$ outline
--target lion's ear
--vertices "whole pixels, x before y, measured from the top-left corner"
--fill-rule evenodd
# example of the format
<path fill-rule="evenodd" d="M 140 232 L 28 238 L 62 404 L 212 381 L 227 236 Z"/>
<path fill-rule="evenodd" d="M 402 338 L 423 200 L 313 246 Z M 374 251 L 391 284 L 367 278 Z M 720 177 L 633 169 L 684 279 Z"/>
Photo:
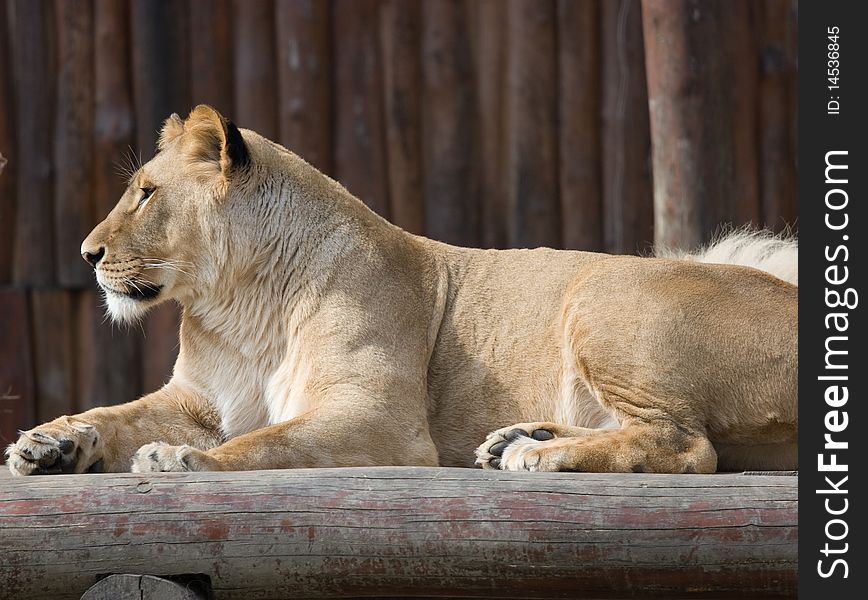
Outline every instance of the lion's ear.
<path fill-rule="evenodd" d="M 171 142 L 184 132 L 184 122 L 177 113 L 173 113 L 170 117 L 165 120 L 158 141 L 158 149 L 162 150 Z"/>
<path fill-rule="evenodd" d="M 224 176 L 228 178 L 234 173 L 246 168 L 250 160 L 248 150 L 241 133 L 235 125 L 210 106 L 206 105 L 198 105 L 191 112 L 187 119 L 183 124 L 183 130 L 185 134 L 185 145 L 194 159 L 216 163 Z"/>

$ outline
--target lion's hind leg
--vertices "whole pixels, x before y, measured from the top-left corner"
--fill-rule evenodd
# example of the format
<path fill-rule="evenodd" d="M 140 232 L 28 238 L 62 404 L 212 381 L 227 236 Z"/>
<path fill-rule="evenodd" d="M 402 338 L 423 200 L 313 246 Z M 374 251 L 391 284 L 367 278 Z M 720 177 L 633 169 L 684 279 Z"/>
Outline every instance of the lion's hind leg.
<path fill-rule="evenodd" d="M 520 447 L 535 445 L 558 438 L 579 437 L 594 433 L 593 429 L 568 426 L 550 422 L 533 422 L 531 423 L 521 423 L 495 430 L 488 435 L 485 441 L 475 451 L 476 457 L 476 464 L 488 469 L 500 469 L 513 470 L 501 465 L 504 452 L 510 445 L 514 449 Z"/>
<path fill-rule="evenodd" d="M 647 472 L 670 473 L 714 473 L 717 465 L 717 455 L 709 440 L 701 433 L 692 431 L 667 420 L 656 420 L 648 422 L 635 421 L 617 429 L 591 429 L 546 423 L 519 424 L 493 432 L 477 450 L 477 463 L 487 468 L 515 471 Z"/>

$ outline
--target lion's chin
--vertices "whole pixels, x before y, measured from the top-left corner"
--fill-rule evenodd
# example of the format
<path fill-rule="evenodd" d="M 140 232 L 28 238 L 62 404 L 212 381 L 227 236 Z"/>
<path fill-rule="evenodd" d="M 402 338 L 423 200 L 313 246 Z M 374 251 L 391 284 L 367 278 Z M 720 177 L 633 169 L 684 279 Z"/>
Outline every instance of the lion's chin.
<path fill-rule="evenodd" d="M 155 301 L 156 295 L 151 298 L 135 298 L 103 287 L 108 313 L 114 322 L 118 323 L 131 324 L 136 322 L 142 318 L 148 311 L 153 306 L 159 302 Z"/>

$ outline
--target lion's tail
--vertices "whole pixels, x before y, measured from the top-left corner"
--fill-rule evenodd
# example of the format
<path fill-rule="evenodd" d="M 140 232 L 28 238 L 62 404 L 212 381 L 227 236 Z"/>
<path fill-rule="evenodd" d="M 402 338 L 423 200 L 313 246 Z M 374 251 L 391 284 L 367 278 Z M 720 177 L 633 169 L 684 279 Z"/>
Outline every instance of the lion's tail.
<path fill-rule="evenodd" d="M 717 237 L 710 245 L 693 252 L 682 252 L 659 249 L 654 253 L 656 257 L 690 260 L 706 263 L 718 263 L 748 266 L 764 271 L 792 284 L 798 285 L 798 242 L 795 237 L 787 235 L 777 235 L 767 230 L 755 230 L 748 227 L 727 232 Z"/>

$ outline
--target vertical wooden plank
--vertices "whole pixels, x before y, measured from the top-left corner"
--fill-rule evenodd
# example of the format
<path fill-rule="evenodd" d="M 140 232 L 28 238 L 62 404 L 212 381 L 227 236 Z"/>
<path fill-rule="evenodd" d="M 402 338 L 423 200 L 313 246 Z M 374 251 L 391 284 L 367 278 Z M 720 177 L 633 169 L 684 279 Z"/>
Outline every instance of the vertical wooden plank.
<path fill-rule="evenodd" d="M 790 136 L 792 147 L 792 154 L 796 172 L 798 171 L 798 143 L 799 139 L 798 132 L 799 111 L 798 74 L 798 0 L 791 0 L 788 16 L 788 22 L 786 46 L 790 61 L 793 66 L 793 75 L 790 80 L 789 87 Z M 795 223 L 798 216 L 798 198 L 794 196 L 791 208 L 793 216 L 790 222 Z"/>
<path fill-rule="evenodd" d="M 646 250 L 653 240 L 654 218 L 650 163 L 650 136 L 640 0 L 612 0 L 601 3 L 602 75 L 602 106 L 603 202 L 604 244 L 606 251 L 617 253 L 633 253 Z"/>
<path fill-rule="evenodd" d="M 760 136 L 762 213 L 764 225 L 779 232 L 794 221 L 795 215 L 794 207 L 797 194 L 794 149 L 790 123 L 792 106 L 789 97 L 794 68 L 788 46 L 789 38 L 791 4 L 789 0 L 764 0 L 759 7 L 761 45 L 760 116 Z"/>
<path fill-rule="evenodd" d="M 80 258 L 80 245 L 92 227 L 92 199 L 94 100 L 94 29 L 92 0 L 57 0 L 55 4 L 58 68 L 55 126 L 56 143 L 54 149 L 57 185 L 54 190 L 54 210 L 55 260 L 57 268 L 57 283 L 67 287 L 85 287 L 92 279 L 91 268 Z"/>
<path fill-rule="evenodd" d="M 151 2 L 147 0 L 132 0 L 131 17 L 133 72 L 133 84 L 137 121 L 138 145 L 145 161 L 153 154 L 161 122 L 175 111 L 185 112 L 190 103 L 189 73 L 190 69 L 189 32 L 189 4 L 181 2 Z M 158 387 L 169 378 L 177 355 L 179 313 L 174 303 L 166 303 L 151 311 L 143 323 L 145 338 L 142 348 L 142 373 L 144 390 L 149 391 Z"/>
<path fill-rule="evenodd" d="M 335 65 L 335 91 L 334 95 L 335 127 L 334 169 L 336 178 L 352 193 L 383 217 L 390 218 L 382 106 L 382 81 L 378 29 L 379 0 L 335 0 L 333 7 L 333 49 Z"/>
<path fill-rule="evenodd" d="M 102 220 L 115 205 L 127 184 L 117 171 L 119 167 L 124 168 L 131 148 L 135 146 L 135 117 L 131 98 L 132 82 L 129 36 L 129 7 L 127 3 L 113 0 L 95 0 L 95 118 L 94 141 L 95 164 L 93 181 L 94 197 L 93 225 Z M 92 286 L 89 290 L 80 293 L 77 302 L 77 410 L 85 410 L 94 406 L 133 400 L 141 391 L 140 331 L 137 327 L 121 330 L 113 326 L 106 316 L 101 294 Z"/>
<path fill-rule="evenodd" d="M 506 100 L 504 128 L 507 157 L 505 172 L 507 200 L 510 214 L 509 241 L 512 247 L 559 247 L 561 243 L 561 220 L 558 190 L 558 139 L 557 134 L 558 96 L 556 22 L 555 0 L 510 0 L 507 6 L 507 43 Z"/>
<path fill-rule="evenodd" d="M 12 44 L 11 28 L 7 18 L 10 0 L 0 0 L 0 153 L 2 166 L 0 166 L 0 285 L 9 283 L 12 279 L 15 232 L 16 208 L 16 176 L 18 157 L 15 127 L 16 120 L 15 99 L 15 87 L 13 83 Z"/>
<path fill-rule="evenodd" d="M 26 291 L 8 288 L 0 288 L 0 329 L 3 333 L 0 337 L 0 445 L 4 446 L 17 440 L 17 430 L 32 428 L 35 424 L 35 401 L 32 360 L 32 350 L 30 342 L 30 321 Z M 5 457 L 0 451 L 0 461 Z"/>
<path fill-rule="evenodd" d="M 743 2 L 705 3 L 688 0 L 670 1 L 644 0 L 643 6 L 653 147 L 656 242 L 665 246 L 687 248 L 706 242 L 722 222 L 737 221 L 757 211 L 755 129 L 740 131 L 754 122 L 752 101 L 739 99 L 740 93 L 755 99 L 749 88 L 753 84 L 737 73 L 743 66 L 743 50 L 737 47 L 746 43 L 740 31 L 749 30 L 747 5 Z"/>
<path fill-rule="evenodd" d="M 189 4 L 182 2 L 154 2 L 150 0 L 131 0 L 130 26 L 133 75 L 133 87 L 136 113 L 138 150 L 145 162 L 153 156 L 159 131 L 163 121 L 173 112 L 185 113 L 189 109 L 190 97 Z"/>
<path fill-rule="evenodd" d="M 326 0 L 278 0 L 276 6 L 278 76 L 280 95 L 279 111 L 280 143 L 326 173 L 331 173 L 333 169 L 332 160 L 331 61 L 331 6 Z"/>
<path fill-rule="evenodd" d="M 559 130 L 559 165 L 561 209 L 563 217 L 563 246 L 568 249 L 595 251 L 603 250 L 602 198 L 601 183 L 601 146 L 599 120 L 600 108 L 600 69 L 599 8 L 597 0 L 558 0 Z"/>
<path fill-rule="evenodd" d="M 391 221 L 409 232 L 422 235 L 425 230 L 424 184 L 422 171 L 421 122 L 421 72 L 419 38 L 420 28 L 420 12 L 418 3 L 398 0 L 388 0 L 383 4 L 380 21 L 383 56 L 385 118 Z"/>
<path fill-rule="evenodd" d="M 36 421 L 42 423 L 65 414 L 75 413 L 76 372 L 74 342 L 76 334 L 73 297 L 75 293 L 65 290 L 34 290 L 31 295 L 32 337 L 34 358 L 36 393 Z"/>
<path fill-rule="evenodd" d="M 105 314 L 104 300 L 99 292 L 89 290 L 79 293 L 76 305 L 76 344 L 78 369 L 77 384 L 78 412 L 94 407 L 127 402 L 136 398 L 142 391 L 140 366 L 140 330 L 136 327 L 119 327 L 112 324 Z"/>
<path fill-rule="evenodd" d="M 55 65 L 53 3 L 16 0 L 14 4 L 15 24 L 15 39 L 22 42 L 14 45 L 16 89 L 18 157 L 17 162 L 17 205 L 13 276 L 15 283 L 22 285 L 47 285 L 55 280 L 53 209 L 53 152 L 54 74 Z"/>
<path fill-rule="evenodd" d="M 234 84 L 233 69 L 234 53 L 232 23 L 233 17 L 233 9 L 232 0 L 190 0 L 190 32 L 192 105 L 203 103 L 210 105 L 229 118 L 234 119 Z"/>
<path fill-rule="evenodd" d="M 131 100 L 132 78 L 130 66 L 129 29 L 129 12 L 127 3 L 110 0 L 95 0 L 94 14 L 95 40 L 94 54 L 95 86 L 93 206 L 92 225 L 102 220 L 117 202 L 127 183 L 117 171 L 125 166 L 123 157 L 128 157 L 135 144 L 135 117 Z"/>
<path fill-rule="evenodd" d="M 712 235 L 720 224 L 733 222 L 737 225 L 751 224 L 756 225 L 761 222 L 761 208 L 759 174 L 760 153 L 758 136 L 759 116 L 759 53 L 756 35 L 757 11 L 762 7 L 751 0 L 733 0 L 725 5 L 726 16 L 718 33 L 723 61 L 721 66 L 727 86 L 728 96 L 722 98 L 731 104 L 734 173 L 733 192 L 735 206 L 733 215 L 717 214 L 717 221 L 706 235 Z M 711 51 L 706 41 L 706 46 L 701 49 L 703 55 Z"/>
<path fill-rule="evenodd" d="M 449 243 L 475 247 L 480 242 L 479 227 L 478 180 L 476 174 L 475 103 L 473 61 L 470 44 L 467 5 L 459 0 L 430 1 L 423 2 L 422 37 L 423 106 L 423 148 L 425 180 L 426 232 L 428 236 Z"/>
<path fill-rule="evenodd" d="M 472 36 L 476 43 L 474 51 L 475 57 L 477 96 L 476 117 L 478 121 L 479 149 L 479 163 L 477 167 L 479 175 L 480 240 L 483 246 L 493 248 L 503 248 L 507 246 L 507 211 L 503 164 L 505 155 L 502 137 L 505 57 L 506 50 L 505 15 L 501 0 L 479 0 L 473 4 L 475 10 Z"/>
<path fill-rule="evenodd" d="M 276 140 L 279 135 L 275 53 L 275 33 L 274 8 L 272 0 L 234 0 L 235 29 L 234 46 L 235 64 L 235 121 L 239 126 L 251 129 L 272 140 Z"/>

